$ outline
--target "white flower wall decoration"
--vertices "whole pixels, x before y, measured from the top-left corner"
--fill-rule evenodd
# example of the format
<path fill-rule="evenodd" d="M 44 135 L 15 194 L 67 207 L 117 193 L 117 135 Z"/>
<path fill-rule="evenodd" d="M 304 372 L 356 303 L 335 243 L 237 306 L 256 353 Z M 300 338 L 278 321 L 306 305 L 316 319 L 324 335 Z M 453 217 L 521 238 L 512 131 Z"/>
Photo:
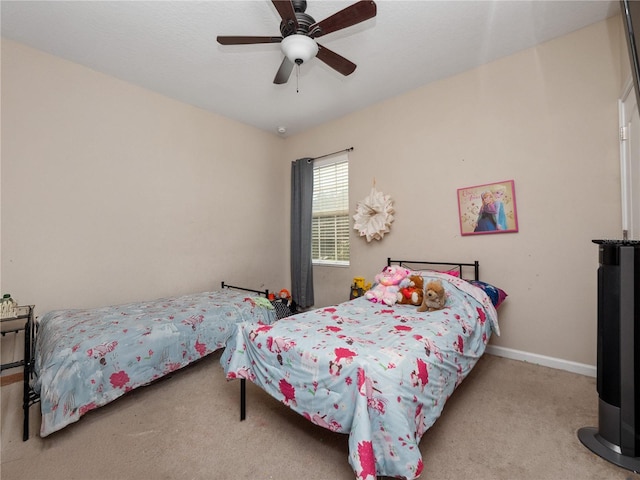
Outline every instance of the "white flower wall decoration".
<path fill-rule="evenodd" d="M 394 215 L 393 201 L 389 195 L 386 195 L 379 191 L 373 186 L 370 193 L 364 200 L 357 203 L 355 216 L 353 214 L 354 224 L 354 229 L 358 231 L 360 236 L 365 236 L 368 243 L 373 239 L 377 240 L 381 240 L 385 234 L 390 232 L 391 223 L 394 221 Z"/>

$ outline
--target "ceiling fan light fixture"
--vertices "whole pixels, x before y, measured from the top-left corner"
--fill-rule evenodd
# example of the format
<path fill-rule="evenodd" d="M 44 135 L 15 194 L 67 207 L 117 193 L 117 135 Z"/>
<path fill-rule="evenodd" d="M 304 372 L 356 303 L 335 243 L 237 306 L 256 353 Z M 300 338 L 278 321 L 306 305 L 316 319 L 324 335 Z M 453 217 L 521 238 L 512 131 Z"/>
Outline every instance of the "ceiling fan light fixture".
<path fill-rule="evenodd" d="M 318 51 L 318 45 L 313 39 L 305 35 L 299 34 L 293 34 L 284 38 L 281 43 L 281 48 L 284 55 L 292 62 L 299 65 L 315 57 Z"/>

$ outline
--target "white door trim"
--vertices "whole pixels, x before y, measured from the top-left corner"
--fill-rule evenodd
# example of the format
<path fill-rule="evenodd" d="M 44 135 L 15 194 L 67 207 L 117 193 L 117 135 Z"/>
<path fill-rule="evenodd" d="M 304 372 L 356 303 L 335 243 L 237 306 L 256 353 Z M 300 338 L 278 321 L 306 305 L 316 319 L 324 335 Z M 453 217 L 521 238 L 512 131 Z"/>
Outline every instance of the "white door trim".
<path fill-rule="evenodd" d="M 627 234 L 629 239 L 640 239 L 640 151 L 638 147 L 640 140 L 631 134 L 638 131 L 638 126 L 630 122 L 638 120 L 638 106 L 632 81 L 630 77 L 625 84 L 621 97 L 618 102 L 619 114 L 620 163 L 621 183 L 621 203 L 623 236 Z"/>

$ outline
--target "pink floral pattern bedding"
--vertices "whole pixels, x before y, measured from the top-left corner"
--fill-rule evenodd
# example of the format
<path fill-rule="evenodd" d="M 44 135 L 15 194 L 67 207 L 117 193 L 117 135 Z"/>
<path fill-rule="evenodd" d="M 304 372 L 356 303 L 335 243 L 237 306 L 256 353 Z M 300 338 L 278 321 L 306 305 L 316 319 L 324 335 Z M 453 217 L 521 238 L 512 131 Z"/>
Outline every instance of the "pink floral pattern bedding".
<path fill-rule="evenodd" d="M 375 480 L 376 475 L 410 479 L 418 478 L 423 469 L 422 456 L 418 447 L 421 437 L 440 415 L 446 401 L 480 358 L 492 333 L 499 334 L 496 311 L 486 294 L 464 280 L 440 273 L 423 274 L 425 279 L 438 278 L 443 280 L 447 298 L 446 308 L 440 311 L 419 313 L 416 306 L 373 303 L 363 297 L 332 307 L 319 309 L 280 320 L 270 326 L 245 323 L 237 325 L 221 358 L 227 379 L 246 378 L 312 422 L 333 431 L 349 434 L 349 461 L 358 479 Z"/>
<path fill-rule="evenodd" d="M 236 322 L 248 321 L 268 324 L 275 321 L 275 311 L 253 297 L 251 293 L 228 289 L 218 291 L 175 297 L 146 302 L 92 309 L 51 311 L 39 320 L 34 366 L 36 378 L 33 387 L 40 395 L 42 418 L 40 435 L 44 437 L 78 420 L 87 412 L 112 401 L 133 389 L 147 384 L 223 347 Z"/>

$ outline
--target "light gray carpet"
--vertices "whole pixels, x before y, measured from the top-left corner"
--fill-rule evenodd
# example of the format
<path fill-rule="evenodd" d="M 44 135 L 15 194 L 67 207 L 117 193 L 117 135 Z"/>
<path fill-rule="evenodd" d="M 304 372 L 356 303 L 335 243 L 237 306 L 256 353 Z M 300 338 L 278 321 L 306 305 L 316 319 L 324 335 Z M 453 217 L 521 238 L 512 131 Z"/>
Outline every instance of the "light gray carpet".
<path fill-rule="evenodd" d="M 239 422 L 239 381 L 226 382 L 217 353 L 194 365 L 176 373 L 172 377 L 133 392 L 111 404 L 85 415 L 80 421 L 44 439 L 39 438 L 39 405 L 31 408 L 31 439 L 22 443 L 21 383 L 1 387 L 1 479 L 8 480 L 232 479 L 323 480 L 356 478 L 347 461 L 347 436 L 316 427 L 248 382 L 247 387 L 247 421 Z M 445 406 L 442 416 L 420 442 L 425 467 L 421 480 L 463 479 L 494 480 L 640 480 L 640 476 L 611 464 L 590 452 L 577 440 L 576 431 L 582 426 L 597 426 L 597 395 L 593 378 L 493 356 L 486 354 Z"/>

